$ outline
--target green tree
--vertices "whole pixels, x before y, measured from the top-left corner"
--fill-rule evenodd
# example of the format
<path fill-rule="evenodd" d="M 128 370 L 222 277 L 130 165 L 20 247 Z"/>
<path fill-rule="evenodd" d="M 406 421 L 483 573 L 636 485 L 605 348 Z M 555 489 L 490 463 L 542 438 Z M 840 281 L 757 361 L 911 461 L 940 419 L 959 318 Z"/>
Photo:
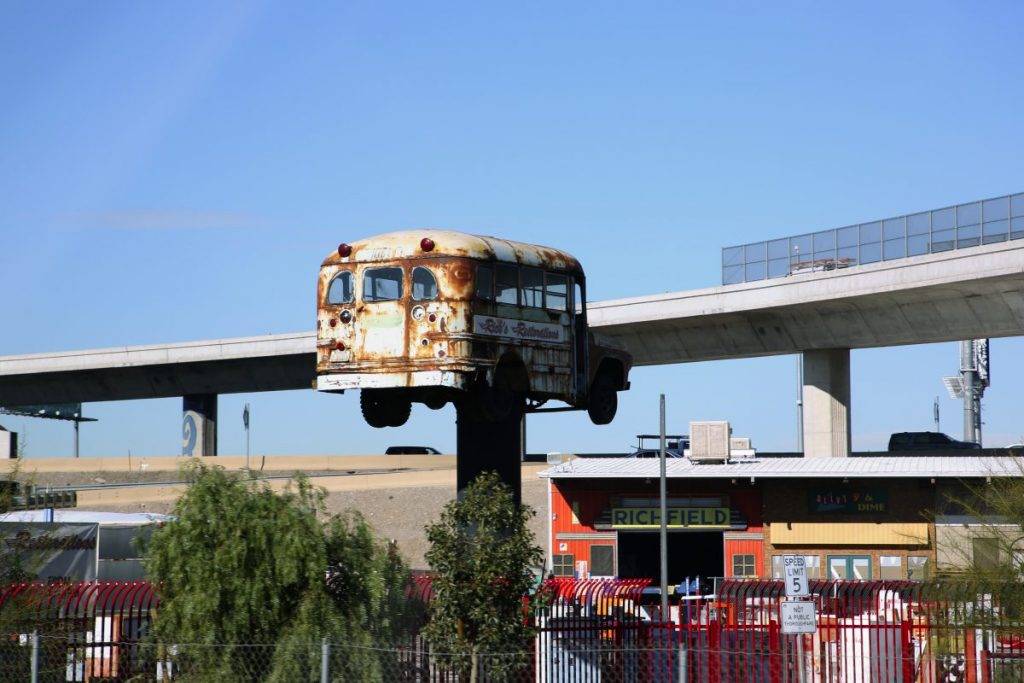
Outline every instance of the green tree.
<path fill-rule="evenodd" d="M 346 656 L 334 658 L 334 677 L 340 680 L 383 680 L 379 658 L 371 648 L 380 629 L 376 619 L 388 612 L 393 595 L 404 590 L 409 572 L 374 538 L 365 520 L 356 512 L 327 517 L 324 511 L 325 492 L 298 476 L 282 491 L 275 491 L 266 483 L 197 463 L 188 469 L 189 487 L 173 509 L 176 521 L 155 532 L 146 549 L 146 574 L 160 587 L 161 605 L 153 625 L 154 640 L 166 647 L 176 643 L 183 670 L 199 679 L 300 681 L 319 680 L 321 638 L 346 647 Z"/>
<path fill-rule="evenodd" d="M 535 583 L 530 569 L 539 565 L 543 556 L 527 523 L 535 513 L 530 507 L 517 505 L 512 492 L 493 471 L 481 475 L 464 490 L 463 498 L 446 504 L 439 521 L 426 527 L 430 547 L 425 557 L 435 574 L 429 621 L 424 633 L 435 652 L 456 654 L 460 667 L 469 671 L 471 680 L 478 679 L 483 665 L 488 678 L 501 678 L 527 663 L 529 658 L 522 656 L 488 658 L 482 666 L 480 653 L 527 653 L 533 633 L 524 610 L 524 598 Z"/>

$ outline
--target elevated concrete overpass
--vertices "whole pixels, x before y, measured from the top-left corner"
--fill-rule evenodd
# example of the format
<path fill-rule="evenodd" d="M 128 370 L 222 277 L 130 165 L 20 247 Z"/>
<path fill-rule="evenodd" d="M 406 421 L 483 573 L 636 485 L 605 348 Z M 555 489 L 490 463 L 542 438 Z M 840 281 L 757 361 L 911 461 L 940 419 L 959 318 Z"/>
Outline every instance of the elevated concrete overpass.
<path fill-rule="evenodd" d="M 801 353 L 805 354 L 805 452 L 809 455 L 848 455 L 850 451 L 849 398 L 849 349 L 1024 335 L 1024 241 L 1019 240 L 826 272 L 691 291 L 590 303 L 590 323 L 595 329 L 624 343 L 640 366 Z M 0 405 L 103 401 L 184 396 L 187 410 L 215 418 L 197 397 L 231 393 L 309 388 L 314 378 L 314 333 L 294 334 L 0 357 Z"/>
<path fill-rule="evenodd" d="M 627 345 L 639 366 L 798 353 L 811 350 L 864 348 L 1024 335 L 1024 241 L 1013 241 L 820 273 L 811 273 L 751 283 L 591 303 L 590 324 Z"/>

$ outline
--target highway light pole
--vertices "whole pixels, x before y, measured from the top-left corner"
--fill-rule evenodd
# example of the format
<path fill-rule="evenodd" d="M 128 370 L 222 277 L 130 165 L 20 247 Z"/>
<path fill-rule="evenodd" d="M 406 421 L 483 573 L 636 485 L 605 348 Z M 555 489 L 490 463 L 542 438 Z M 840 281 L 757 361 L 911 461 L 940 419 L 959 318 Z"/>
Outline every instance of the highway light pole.
<path fill-rule="evenodd" d="M 665 395 L 660 394 L 660 424 L 659 428 L 660 448 L 659 452 L 660 468 L 659 489 L 660 521 L 660 589 L 662 622 L 668 621 L 667 575 L 667 529 L 666 440 Z"/>

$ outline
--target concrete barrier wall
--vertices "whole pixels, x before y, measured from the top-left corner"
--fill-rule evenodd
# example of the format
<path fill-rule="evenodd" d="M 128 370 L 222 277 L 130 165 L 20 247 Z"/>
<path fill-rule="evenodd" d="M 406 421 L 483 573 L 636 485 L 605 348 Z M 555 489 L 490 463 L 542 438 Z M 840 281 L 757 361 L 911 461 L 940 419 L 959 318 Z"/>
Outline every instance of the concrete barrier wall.
<path fill-rule="evenodd" d="M 312 456 L 268 456 L 250 456 L 250 467 L 255 470 L 286 472 L 296 471 L 351 470 L 369 470 L 399 468 L 418 469 L 444 469 L 455 468 L 455 455 L 401 456 L 367 455 L 347 456 L 332 455 Z M 191 461 L 197 461 L 209 465 L 216 465 L 231 470 L 242 469 L 245 465 L 245 456 L 219 456 L 204 458 L 189 458 L 178 456 L 132 457 L 112 457 L 66 458 L 28 458 L 10 463 L 19 462 L 23 474 L 34 472 L 103 472 L 176 471 L 183 465 Z"/>

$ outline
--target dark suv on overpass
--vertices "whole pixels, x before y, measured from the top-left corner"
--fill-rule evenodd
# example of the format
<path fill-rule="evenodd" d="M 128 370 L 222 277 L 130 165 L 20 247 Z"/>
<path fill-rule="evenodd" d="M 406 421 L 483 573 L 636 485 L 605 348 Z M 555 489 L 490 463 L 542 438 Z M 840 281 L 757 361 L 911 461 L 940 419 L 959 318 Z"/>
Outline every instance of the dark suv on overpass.
<path fill-rule="evenodd" d="M 955 440 L 943 433 L 937 432 L 905 432 L 892 434 L 889 441 L 888 451 L 907 451 L 980 450 L 981 446 L 977 443 Z"/>

